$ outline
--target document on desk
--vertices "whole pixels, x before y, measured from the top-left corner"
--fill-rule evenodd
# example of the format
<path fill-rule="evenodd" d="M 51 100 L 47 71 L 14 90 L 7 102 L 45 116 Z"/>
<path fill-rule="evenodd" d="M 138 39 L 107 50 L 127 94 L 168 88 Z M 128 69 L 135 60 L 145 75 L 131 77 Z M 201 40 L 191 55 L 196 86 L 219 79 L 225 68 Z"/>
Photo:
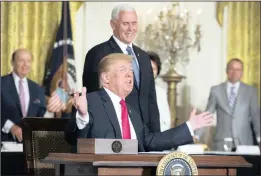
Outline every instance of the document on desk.
<path fill-rule="evenodd" d="M 234 152 L 220 151 L 205 151 L 204 154 L 207 155 L 233 155 L 237 156 L 246 155 L 251 155 L 260 156 L 260 154 L 256 153 L 247 153 L 249 152 L 243 153 Z"/>
<path fill-rule="evenodd" d="M 204 151 L 205 145 L 199 144 L 189 144 L 185 145 L 179 146 L 177 150 L 167 150 L 160 152 L 155 151 L 147 152 L 140 152 L 142 155 L 142 153 L 151 154 L 168 154 L 168 153 L 177 151 L 178 152 L 182 152 L 188 154 L 195 155 L 204 154 Z"/>
<path fill-rule="evenodd" d="M 159 155 L 163 155 L 170 154 L 168 153 L 175 151 L 173 150 L 174 151 L 170 150 L 165 150 L 167 151 L 157 151 L 143 152 L 137 152 L 140 154 L 146 154 Z"/>
<path fill-rule="evenodd" d="M 23 145 L 22 143 L 12 142 L 0 142 L 2 143 L 1 152 L 23 152 Z"/>
<path fill-rule="evenodd" d="M 195 155 L 204 154 L 204 152 L 189 151 L 185 151 L 173 150 L 170 150 L 166 151 L 159 151 L 161 152 L 157 151 L 143 152 L 139 152 L 139 154 L 145 154 L 160 155 L 164 155 L 168 154 L 172 152 L 181 152 L 191 155 Z"/>

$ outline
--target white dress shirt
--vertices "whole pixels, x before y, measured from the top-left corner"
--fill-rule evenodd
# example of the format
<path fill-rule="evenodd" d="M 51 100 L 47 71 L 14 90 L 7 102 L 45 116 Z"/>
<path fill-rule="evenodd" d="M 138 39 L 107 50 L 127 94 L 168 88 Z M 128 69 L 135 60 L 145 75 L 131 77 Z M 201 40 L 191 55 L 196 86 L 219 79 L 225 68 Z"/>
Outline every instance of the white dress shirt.
<path fill-rule="evenodd" d="M 22 83 L 23 85 L 25 97 L 25 104 L 26 114 L 27 114 L 29 106 L 30 96 L 29 91 L 28 82 L 26 77 L 25 76 L 22 80 L 24 81 Z M 5 133 L 9 133 L 10 130 L 14 123 L 9 119 L 7 119 L 2 129 L 3 132 Z M 19 83 L 20 79 L 16 73 L 12 72 L 12 77 L 13 75 L 15 85 L 18 95 L 20 94 L 19 85 Z"/>
<path fill-rule="evenodd" d="M 160 125 L 161 131 L 163 131 L 167 130 L 171 128 L 171 119 L 169 106 L 167 96 L 167 91 L 166 91 L 156 83 L 155 82 L 155 86 L 157 99 L 158 106 L 160 118 Z"/>
<path fill-rule="evenodd" d="M 139 68 L 139 64 L 136 58 L 137 58 L 137 57 L 134 51 L 133 50 L 132 43 L 131 43 L 128 45 L 120 41 L 117 37 L 113 35 L 113 38 L 120 48 L 124 54 L 128 55 L 128 54 L 127 50 L 126 50 L 128 46 L 130 46 L 134 55 L 135 55 L 135 60 Z"/>
<path fill-rule="evenodd" d="M 227 84 L 227 93 L 228 97 L 230 97 L 231 89 L 231 87 L 235 87 L 234 91 L 235 95 L 237 95 L 239 88 L 240 84 L 239 80 L 237 83 L 233 84 L 232 83 L 228 81 Z"/>
<path fill-rule="evenodd" d="M 109 90 L 105 88 L 104 88 L 106 92 L 107 92 L 113 103 L 114 108 L 118 119 L 120 128 L 122 133 L 121 115 L 121 107 L 120 102 L 121 98 Z M 80 130 L 84 128 L 89 122 L 89 117 L 88 112 L 85 116 L 81 116 L 77 110 L 76 117 L 76 122 L 77 126 Z M 132 123 L 130 117 L 129 118 L 131 134 L 131 139 L 136 139 L 136 133 L 135 131 Z M 187 121 L 186 123 L 189 129 L 191 136 L 194 136 L 194 131 L 192 129 L 191 124 Z"/>
<path fill-rule="evenodd" d="M 121 110 L 121 103 L 120 105 L 121 98 L 109 90 L 105 88 L 104 89 L 107 93 L 112 101 L 116 114 L 119 124 L 121 132 L 122 135 L 122 127 Z M 83 129 L 89 122 L 89 117 L 88 112 L 83 118 L 77 111 L 76 116 L 76 122 L 79 129 Z M 136 133 L 133 126 L 132 122 L 129 116 L 129 120 L 131 135 L 131 139 L 136 139 Z"/>

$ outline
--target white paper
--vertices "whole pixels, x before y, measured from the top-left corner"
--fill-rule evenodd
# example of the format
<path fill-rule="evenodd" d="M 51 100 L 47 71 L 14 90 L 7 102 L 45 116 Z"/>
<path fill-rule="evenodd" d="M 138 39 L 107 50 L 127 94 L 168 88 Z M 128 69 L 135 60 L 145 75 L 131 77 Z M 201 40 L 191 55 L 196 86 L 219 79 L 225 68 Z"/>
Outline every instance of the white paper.
<path fill-rule="evenodd" d="M 251 155 L 260 155 L 260 151 L 259 146 L 255 146 L 251 145 L 253 146 L 247 145 L 238 145 L 236 151 L 236 153 L 240 154 Z"/>
<path fill-rule="evenodd" d="M 2 144 L 1 152 L 23 152 L 23 144 L 14 142 L 2 142 L 3 146 Z"/>
<path fill-rule="evenodd" d="M 200 144 L 189 144 L 187 145 L 183 145 L 178 147 L 177 151 L 182 152 L 188 154 L 204 154 L 204 145 Z"/>
<path fill-rule="evenodd" d="M 174 151 L 167 150 L 165 151 L 157 151 L 143 152 L 139 152 L 139 154 L 159 154 L 160 155 L 165 154 L 169 154 L 169 153 Z"/>

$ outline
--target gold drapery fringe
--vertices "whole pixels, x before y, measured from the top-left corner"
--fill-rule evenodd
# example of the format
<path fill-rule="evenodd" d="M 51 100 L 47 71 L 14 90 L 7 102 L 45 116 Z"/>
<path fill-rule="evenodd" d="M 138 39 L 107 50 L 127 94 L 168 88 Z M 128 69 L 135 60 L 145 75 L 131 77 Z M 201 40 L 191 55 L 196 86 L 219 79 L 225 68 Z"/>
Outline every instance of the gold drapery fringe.
<path fill-rule="evenodd" d="M 42 84 L 45 68 L 45 64 L 48 58 L 50 58 L 58 27 L 60 23 L 61 17 L 61 12 L 62 2 L 1 2 L 1 71 L 1 75 L 9 74 L 12 70 L 11 61 L 11 56 L 14 50 L 21 48 L 26 48 L 32 51 L 33 57 L 32 70 L 28 77 L 33 80 L 40 84 Z M 70 2 L 70 7 L 72 26 L 73 34 L 75 37 L 75 16 L 77 11 L 84 2 Z"/>
<path fill-rule="evenodd" d="M 244 64 L 244 75 L 242 79 L 244 82 L 254 86 L 258 89 L 258 95 L 260 100 L 260 2 L 217 2 L 217 19 L 220 25 L 223 26 L 223 15 L 224 7 L 228 6 L 228 25 L 227 32 L 228 30 L 227 45 L 227 60 L 230 60 L 232 58 L 238 58 L 242 60 Z"/>

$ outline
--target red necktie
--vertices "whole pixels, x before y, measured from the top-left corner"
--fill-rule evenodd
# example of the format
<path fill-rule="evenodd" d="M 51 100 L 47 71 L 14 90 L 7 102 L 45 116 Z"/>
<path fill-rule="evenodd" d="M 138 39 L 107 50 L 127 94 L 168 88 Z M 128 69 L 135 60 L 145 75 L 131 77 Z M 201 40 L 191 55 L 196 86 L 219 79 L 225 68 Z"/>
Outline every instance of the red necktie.
<path fill-rule="evenodd" d="M 122 138 L 125 139 L 131 139 L 130 126 L 128 116 L 128 112 L 126 104 L 127 103 L 123 100 L 120 101 L 121 106 L 121 110 L 122 110 L 121 114 L 122 122 Z"/>

